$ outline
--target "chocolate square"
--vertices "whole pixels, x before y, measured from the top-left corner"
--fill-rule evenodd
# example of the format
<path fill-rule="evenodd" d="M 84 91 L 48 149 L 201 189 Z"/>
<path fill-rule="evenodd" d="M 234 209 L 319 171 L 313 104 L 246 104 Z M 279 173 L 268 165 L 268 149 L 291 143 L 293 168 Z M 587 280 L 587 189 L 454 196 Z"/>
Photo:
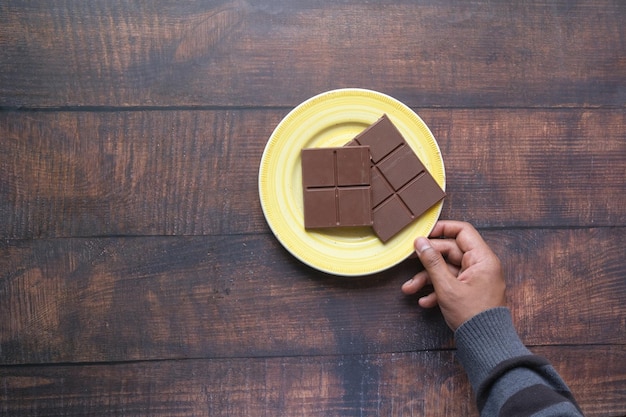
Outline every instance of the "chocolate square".
<path fill-rule="evenodd" d="M 345 152 L 349 148 L 340 147 L 335 149 L 336 163 L 336 169 L 337 177 L 336 182 L 338 186 L 349 186 L 370 185 L 371 182 L 369 168 L 369 148 L 366 146 L 357 152 Z"/>
<path fill-rule="evenodd" d="M 398 190 L 412 179 L 425 171 L 423 164 L 408 145 L 398 147 L 384 159 L 379 162 L 376 167 L 394 190 Z"/>
<path fill-rule="evenodd" d="M 371 194 L 369 187 L 341 187 L 337 189 L 338 194 L 337 198 L 338 208 L 338 223 L 342 226 L 355 226 L 372 225 Z"/>
<path fill-rule="evenodd" d="M 412 213 L 422 213 L 429 209 L 433 204 L 442 198 L 442 191 L 438 184 L 433 180 L 424 172 L 413 180 L 399 191 L 398 194 L 402 200 L 407 206 Z"/>
<path fill-rule="evenodd" d="M 400 133 L 385 114 L 379 120 L 368 127 L 352 140 L 357 144 L 363 146 L 370 146 L 370 153 L 372 161 L 376 164 L 383 158 L 399 146 L 406 144 L 404 139 Z"/>
<path fill-rule="evenodd" d="M 320 149 L 307 149 L 301 151 L 302 177 L 302 182 L 305 189 L 309 187 L 334 187 L 336 183 L 335 168 L 335 153 Z"/>
<path fill-rule="evenodd" d="M 387 116 L 383 114 L 381 118 L 358 135 L 345 146 L 369 145 L 372 164 L 372 196 L 373 228 L 378 237 L 384 242 L 389 240 L 436 203 L 445 197 L 445 193 L 428 171 Z"/>
<path fill-rule="evenodd" d="M 371 172 L 371 178 L 372 200 L 372 208 L 377 206 L 392 195 L 395 191 L 390 185 L 388 181 L 380 174 L 378 170 L 372 169 Z"/>
<path fill-rule="evenodd" d="M 414 219 L 413 214 L 406 206 L 398 196 L 394 194 L 389 198 L 375 208 L 373 214 L 374 220 L 373 229 L 381 241 L 386 242 Z"/>
<path fill-rule="evenodd" d="M 304 220 L 305 228 L 323 228 L 343 226 L 372 226 L 371 182 L 370 178 L 371 172 L 369 146 L 355 146 L 353 147 L 321 148 L 302 149 L 301 153 L 304 212 Z"/>

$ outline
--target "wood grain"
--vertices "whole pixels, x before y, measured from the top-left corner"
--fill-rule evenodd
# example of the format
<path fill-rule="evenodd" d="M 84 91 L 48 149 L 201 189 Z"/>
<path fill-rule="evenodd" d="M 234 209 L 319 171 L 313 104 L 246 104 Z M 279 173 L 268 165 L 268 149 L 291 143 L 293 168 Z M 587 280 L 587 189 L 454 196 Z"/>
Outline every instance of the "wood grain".
<path fill-rule="evenodd" d="M 3 364 L 67 362 L 101 362 L 211 357 L 248 357 L 362 354 L 451 348 L 452 336 L 437 310 L 423 311 L 417 307 L 415 298 L 402 296 L 399 286 L 421 268 L 417 260 L 409 260 L 397 267 L 371 277 L 347 279 L 326 276 L 294 260 L 270 235 L 244 235 L 220 237 L 62 239 L 8 242 L 0 252 L 0 309 L 0 349 Z M 626 344 L 626 280 L 626 263 L 621 251 L 622 228 L 486 231 L 484 236 L 502 258 L 508 280 L 510 304 L 523 341 L 531 345 L 563 345 Z"/>
<path fill-rule="evenodd" d="M 350 2 L 322 1 L 219 1 L 183 3 L 170 0 L 131 3 L 114 0 L 92 2 L 58 0 L 34 3 L 4 2 L 0 7 L 0 106 L 17 107 L 111 106 L 294 106 L 312 95 L 335 88 L 360 86 L 389 93 L 411 106 L 482 107 L 624 107 L 626 95 L 622 77 L 626 71 L 625 4 L 618 0 L 497 2 L 421 1 Z"/>
<path fill-rule="evenodd" d="M 587 416 L 626 416 L 626 262 L 622 253 L 626 220 L 626 87 L 626 3 L 619 0 L 531 1 L 387 0 L 373 2 L 316 0 L 100 1 L 54 0 L 42 2 L 0 1 L 0 416 L 71 416 L 477 416 L 466 375 L 454 360 L 453 339 L 438 310 L 420 310 L 414 297 L 403 297 L 399 286 L 422 267 L 413 259 L 371 277 L 343 279 L 319 273 L 294 259 L 271 234 L 258 203 L 257 173 L 263 149 L 274 127 L 293 107 L 319 92 L 342 87 L 363 87 L 389 94 L 415 109 L 437 137 L 447 170 L 447 194 L 442 217 L 472 221 L 502 259 L 507 278 L 509 304 L 522 340 L 535 352 L 548 358 L 568 383 Z"/>
<path fill-rule="evenodd" d="M 43 367 L 0 367 L 0 400 L 5 414 L 14 416 L 39 415 L 53 415 L 198 416 L 349 416 L 477 416 L 466 377 L 450 351 L 371 355 L 279 358 L 194 360 L 75 366 L 64 365 Z M 626 352 L 618 347 L 593 346 L 584 348 L 566 347 L 534 349 L 536 353 L 548 357 L 571 387 L 586 416 L 617 416 L 626 413 Z"/>
<path fill-rule="evenodd" d="M 286 112 L 270 110 L 234 110 L 230 111 L 189 111 L 0 113 L 0 135 L 3 139 L 0 168 L 0 237 L 16 238 L 126 235 L 211 235 L 253 233 L 266 233 L 268 229 L 258 201 L 258 170 L 266 140 Z M 626 122 L 626 114 L 620 110 L 430 110 L 418 110 L 436 137 L 441 149 L 447 173 L 447 196 L 442 217 L 469 220 L 481 227 L 551 227 L 626 226 L 626 144 L 622 129 Z"/>

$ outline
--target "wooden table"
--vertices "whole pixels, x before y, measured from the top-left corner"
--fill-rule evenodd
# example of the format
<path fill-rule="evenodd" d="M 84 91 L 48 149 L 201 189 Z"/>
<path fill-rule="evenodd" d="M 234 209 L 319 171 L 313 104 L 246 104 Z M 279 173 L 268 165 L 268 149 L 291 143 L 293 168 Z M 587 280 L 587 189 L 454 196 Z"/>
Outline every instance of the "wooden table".
<path fill-rule="evenodd" d="M 6 1 L 0 4 L 0 416 L 477 416 L 467 378 L 455 359 L 454 340 L 437 310 L 425 311 L 399 292 L 401 284 L 421 268 L 411 259 L 374 276 L 348 279 L 323 274 L 294 259 L 271 234 L 258 201 L 257 176 L 262 151 L 274 127 L 295 105 L 320 92 L 343 87 L 369 88 L 391 95 L 414 109 L 433 131 L 445 160 L 448 194 L 441 217 L 471 221 L 502 259 L 508 282 L 508 298 L 520 336 L 533 351 L 549 358 L 571 387 L 587 416 L 626 416 L 626 136 L 626 3 L 619 0 L 467 2 L 453 0 L 372 2 L 325 0 L 196 1 Z"/>

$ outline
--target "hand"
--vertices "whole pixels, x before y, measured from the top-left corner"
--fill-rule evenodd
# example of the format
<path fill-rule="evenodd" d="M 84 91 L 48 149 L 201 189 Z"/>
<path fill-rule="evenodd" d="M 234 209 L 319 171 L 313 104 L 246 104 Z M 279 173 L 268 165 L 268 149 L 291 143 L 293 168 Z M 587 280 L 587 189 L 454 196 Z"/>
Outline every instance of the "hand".
<path fill-rule="evenodd" d="M 430 308 L 439 305 L 448 326 L 454 331 L 463 323 L 477 314 L 491 308 L 506 305 L 505 292 L 505 283 L 500 261 L 473 226 L 467 223 L 454 221 L 439 221 L 434 228 L 429 239 L 422 237 L 417 238 L 414 245 L 418 256 L 425 268 L 402 286 L 402 291 L 406 294 L 414 294 L 430 283 L 434 286 L 434 292 L 420 298 L 418 302 L 421 307 Z"/>

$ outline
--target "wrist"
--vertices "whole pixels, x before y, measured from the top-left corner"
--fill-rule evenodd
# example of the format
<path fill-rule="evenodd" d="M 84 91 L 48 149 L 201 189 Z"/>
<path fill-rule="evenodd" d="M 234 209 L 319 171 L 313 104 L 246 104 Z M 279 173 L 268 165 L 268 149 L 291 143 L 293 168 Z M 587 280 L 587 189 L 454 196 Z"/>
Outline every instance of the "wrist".
<path fill-rule="evenodd" d="M 457 358 L 468 374 L 472 386 L 476 388 L 495 366 L 503 361 L 511 358 L 531 354 L 520 339 L 513 325 L 510 310 L 505 307 L 497 307 L 483 311 L 461 324 L 455 332 L 455 336 L 457 348 Z"/>

